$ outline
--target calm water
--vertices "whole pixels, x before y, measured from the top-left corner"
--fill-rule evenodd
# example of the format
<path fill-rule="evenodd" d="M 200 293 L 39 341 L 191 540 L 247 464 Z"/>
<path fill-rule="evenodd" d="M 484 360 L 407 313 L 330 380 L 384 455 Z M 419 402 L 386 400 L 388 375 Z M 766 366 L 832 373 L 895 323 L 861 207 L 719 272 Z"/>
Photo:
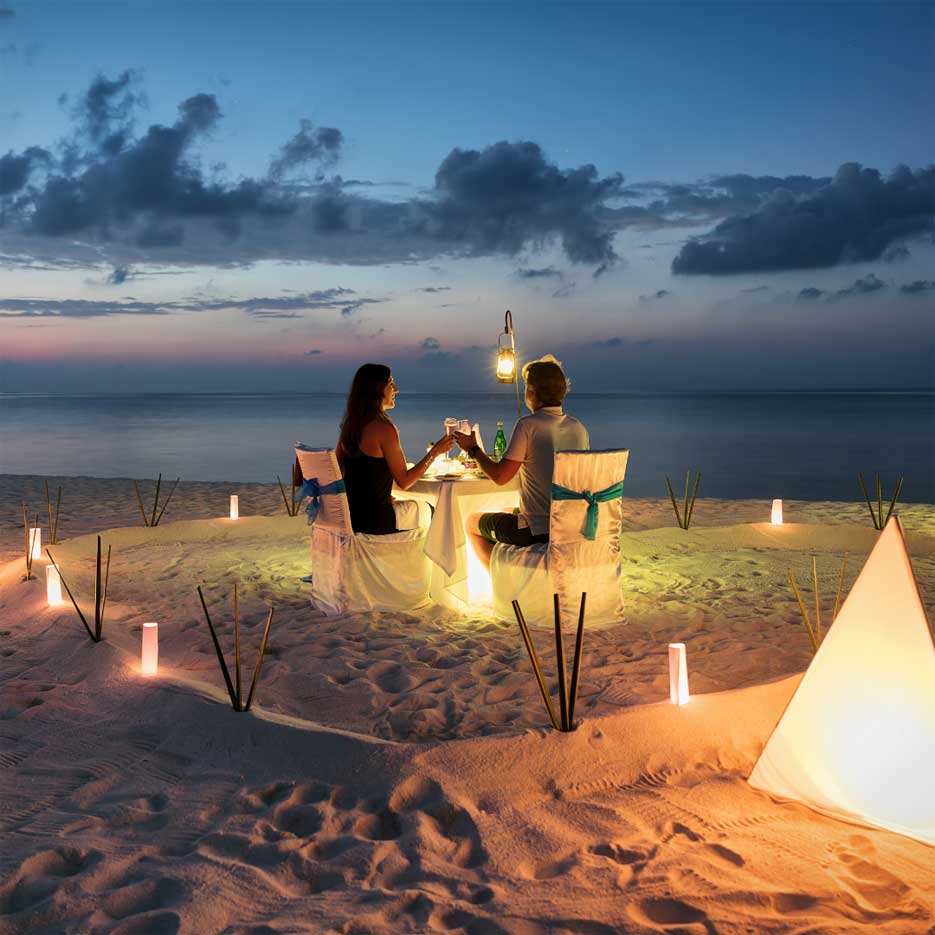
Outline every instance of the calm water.
<path fill-rule="evenodd" d="M 904 474 L 903 501 L 935 502 L 935 393 L 825 394 L 636 395 L 571 395 L 565 409 L 589 426 L 593 448 L 628 447 L 631 453 L 624 492 L 631 496 L 665 496 L 664 474 L 668 473 L 677 491 L 687 469 L 702 470 L 701 496 L 852 500 L 860 496 L 855 472 L 881 473 L 887 490 Z M 274 482 L 276 475 L 289 476 L 292 442 L 300 440 L 317 447 L 334 444 L 344 401 L 341 395 L 314 394 L 302 396 L 210 395 L 91 397 L 0 396 L 0 473 L 133 477 L 178 476 L 191 480 Z M 491 447 L 497 418 L 503 418 L 508 435 L 516 414 L 513 397 L 499 394 L 468 396 L 401 394 L 393 415 L 410 461 L 424 454 L 425 444 L 443 434 L 442 419 L 448 415 L 480 422 L 487 447 Z"/>

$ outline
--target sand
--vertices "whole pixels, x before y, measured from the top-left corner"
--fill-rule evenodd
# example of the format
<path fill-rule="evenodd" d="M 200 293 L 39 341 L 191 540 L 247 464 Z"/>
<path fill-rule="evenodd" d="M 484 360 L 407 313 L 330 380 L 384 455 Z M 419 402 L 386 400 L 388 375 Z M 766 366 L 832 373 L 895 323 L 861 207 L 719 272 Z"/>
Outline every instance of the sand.
<path fill-rule="evenodd" d="M 517 629 L 482 610 L 465 617 L 436 608 L 413 614 L 365 614 L 328 618 L 312 610 L 301 577 L 311 569 L 305 517 L 287 517 L 277 488 L 266 485 L 182 483 L 158 528 L 144 529 L 129 480 L 49 479 L 64 486 L 61 544 L 51 549 L 74 591 L 90 595 L 97 533 L 114 549 L 103 643 L 91 644 L 71 607 L 47 608 L 41 561 L 37 581 L 23 582 L 21 499 L 44 511 L 42 479 L 0 475 L 0 696 L 1 932 L 289 933 L 296 932 L 632 933 L 850 932 L 872 926 L 907 935 L 935 931 L 935 849 L 892 833 L 841 823 L 755 791 L 744 781 L 812 654 L 785 571 L 808 583 L 815 554 L 828 616 L 845 550 L 849 587 L 876 538 L 864 504 L 786 502 L 786 527 L 770 528 L 768 502 L 699 500 L 691 531 L 676 529 L 667 500 L 626 499 L 622 544 L 627 623 L 587 632 L 576 733 L 551 733 Z M 199 583 L 230 647 L 231 584 L 241 586 L 245 679 L 251 672 L 268 606 L 275 607 L 268 652 L 252 712 L 231 711 L 195 590 Z M 913 503 L 899 508 L 929 619 L 935 611 L 935 506 Z M 668 704 L 667 642 L 686 642 L 693 701 L 681 709 Z M 160 622 L 160 675 L 139 675 L 140 629 L 146 619 Z M 535 634 L 546 671 L 553 673 L 554 649 L 546 632 Z M 240 494 L 241 521 L 225 520 L 229 493 Z"/>

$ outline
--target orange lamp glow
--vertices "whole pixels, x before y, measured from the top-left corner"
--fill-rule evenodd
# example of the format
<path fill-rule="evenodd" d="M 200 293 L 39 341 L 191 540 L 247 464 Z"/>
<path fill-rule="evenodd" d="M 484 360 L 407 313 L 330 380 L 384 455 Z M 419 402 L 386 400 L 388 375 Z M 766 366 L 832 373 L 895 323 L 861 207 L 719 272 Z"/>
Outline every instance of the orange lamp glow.
<path fill-rule="evenodd" d="M 49 606 L 57 606 L 63 603 L 60 573 L 55 566 L 50 564 L 46 569 L 47 601 Z"/>
<path fill-rule="evenodd" d="M 235 520 L 239 518 L 239 499 L 238 495 L 231 495 L 230 500 L 230 519 Z"/>
<path fill-rule="evenodd" d="M 686 649 L 684 643 L 670 643 L 668 647 L 669 661 L 670 691 L 670 700 L 672 704 L 685 705 L 690 699 L 688 683 Z"/>
<path fill-rule="evenodd" d="M 771 520 L 771 525 L 783 525 L 783 512 L 782 499 L 775 499 L 772 501 Z"/>
<path fill-rule="evenodd" d="M 143 624 L 142 633 L 141 664 L 142 675 L 157 675 L 158 667 L 158 622 L 147 622 Z"/>

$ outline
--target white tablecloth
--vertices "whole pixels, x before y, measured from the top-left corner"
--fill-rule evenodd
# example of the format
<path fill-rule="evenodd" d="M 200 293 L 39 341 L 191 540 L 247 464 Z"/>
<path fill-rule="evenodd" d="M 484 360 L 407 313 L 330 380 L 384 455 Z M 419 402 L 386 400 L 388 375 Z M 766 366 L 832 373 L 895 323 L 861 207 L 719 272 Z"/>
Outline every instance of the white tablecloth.
<path fill-rule="evenodd" d="M 487 478 L 468 475 L 455 480 L 423 478 L 406 491 L 395 490 L 397 498 L 423 499 L 433 504 L 434 514 L 424 551 L 434 565 L 430 593 L 435 602 L 451 609 L 464 610 L 466 604 L 487 603 L 491 600 L 490 577 L 467 543 L 464 528 L 465 519 L 472 513 L 510 511 L 519 505 L 519 485 L 517 476 L 507 485 L 499 486 Z"/>

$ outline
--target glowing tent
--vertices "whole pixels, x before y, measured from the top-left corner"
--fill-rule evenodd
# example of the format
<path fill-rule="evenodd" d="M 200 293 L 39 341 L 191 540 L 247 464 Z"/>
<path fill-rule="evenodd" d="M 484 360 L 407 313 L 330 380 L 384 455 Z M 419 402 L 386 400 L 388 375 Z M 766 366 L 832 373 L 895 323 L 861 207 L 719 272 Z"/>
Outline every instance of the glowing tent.
<path fill-rule="evenodd" d="M 913 574 L 899 520 L 893 516 L 881 534 L 845 602 L 768 741 L 749 779 L 751 785 L 776 796 L 797 801 L 833 817 L 887 829 L 935 845 L 935 796 L 932 791 L 935 774 L 935 646 Z"/>

